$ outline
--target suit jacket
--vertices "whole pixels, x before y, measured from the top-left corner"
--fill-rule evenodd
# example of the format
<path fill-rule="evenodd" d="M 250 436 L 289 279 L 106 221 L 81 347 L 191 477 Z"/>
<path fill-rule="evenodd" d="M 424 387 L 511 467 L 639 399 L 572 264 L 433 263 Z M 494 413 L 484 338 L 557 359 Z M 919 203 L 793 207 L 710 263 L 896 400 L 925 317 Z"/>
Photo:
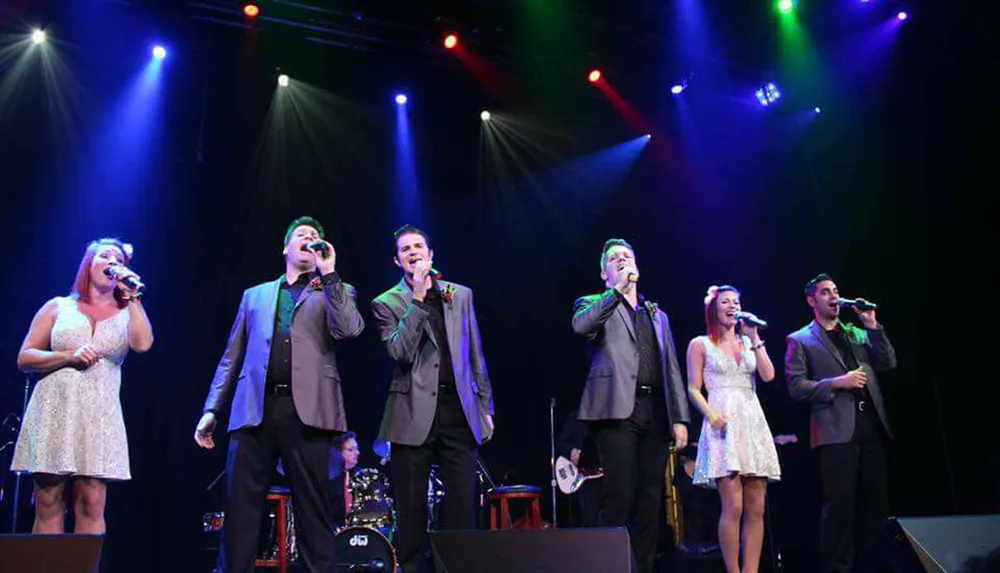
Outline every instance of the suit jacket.
<path fill-rule="evenodd" d="M 291 325 L 292 355 L 292 394 L 298 417 L 307 425 L 321 429 L 346 431 L 347 427 L 336 357 L 338 341 L 359 336 L 365 325 L 356 305 L 356 290 L 341 280 L 321 288 L 307 287 L 296 302 Z M 280 284 L 287 279 L 283 275 L 277 280 L 251 287 L 244 292 L 226 349 L 219 364 L 203 410 L 219 413 L 231 407 L 229 431 L 260 425 L 262 420 L 266 378 L 275 323 Z"/>
<path fill-rule="evenodd" d="M 789 335 L 786 340 L 785 371 L 789 391 L 793 400 L 810 402 L 810 437 L 812 447 L 849 442 L 853 435 L 856 412 L 854 392 L 835 390 L 832 386 L 833 379 L 848 372 L 847 367 L 836 347 L 814 320 L 808 325 Z M 858 364 L 867 373 L 867 388 L 876 411 L 888 435 L 892 436 L 876 371 L 886 371 L 896 367 L 895 352 L 880 324 L 876 330 L 849 328 L 856 335 L 848 336 Z"/>
<path fill-rule="evenodd" d="M 395 367 L 378 439 L 413 446 L 423 444 L 429 433 L 436 413 L 439 367 L 453 367 L 457 389 L 466 419 L 478 443 L 482 443 L 491 438 L 492 432 L 485 420 L 485 416 L 494 414 L 492 390 L 483 355 L 471 289 L 455 283 L 439 281 L 438 286 L 442 293 L 445 325 L 452 362 L 449 366 L 440 364 L 439 344 L 443 342 L 435 339 L 429 320 L 429 312 L 414 304 L 412 288 L 404 280 L 372 301 L 372 309 L 379 327 L 381 338 Z"/>
<path fill-rule="evenodd" d="M 581 420 L 626 419 L 633 413 L 639 364 L 639 354 L 635 338 L 634 323 L 620 296 L 613 288 L 604 292 L 579 298 L 574 305 L 573 330 L 577 333 L 586 336 L 590 344 L 591 364 L 580 405 L 579 416 Z M 667 410 L 672 423 L 690 423 L 685 384 L 681 376 L 671 329 L 667 315 L 653 303 L 642 301 L 650 312 L 659 351 Z"/>

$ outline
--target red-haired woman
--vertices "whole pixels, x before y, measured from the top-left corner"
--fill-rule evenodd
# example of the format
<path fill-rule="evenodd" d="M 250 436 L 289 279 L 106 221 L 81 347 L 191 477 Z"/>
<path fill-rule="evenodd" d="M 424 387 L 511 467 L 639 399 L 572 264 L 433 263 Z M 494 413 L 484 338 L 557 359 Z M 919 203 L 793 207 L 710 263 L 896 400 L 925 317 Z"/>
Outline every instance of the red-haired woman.
<path fill-rule="evenodd" d="M 743 518 L 744 560 L 742 571 L 752 573 L 758 570 L 763 538 L 766 482 L 780 480 L 780 467 L 772 436 L 755 391 L 754 373 L 767 383 L 775 378 L 775 370 L 755 326 L 748 321 L 739 321 L 736 314 L 741 311 L 740 294 L 732 285 L 709 288 L 705 301 L 706 335 L 692 339 L 687 352 L 687 368 L 690 399 L 704 416 L 693 480 L 696 485 L 719 488 L 722 508 L 718 529 L 719 540 L 728 573 L 739 573 L 740 537 L 740 522 Z M 702 385 L 707 386 L 708 400 L 702 394 Z M 737 333 L 737 325 L 742 322 L 741 333 Z"/>
<path fill-rule="evenodd" d="M 36 313 L 16 360 L 21 371 L 42 374 L 31 397 L 14 454 L 12 470 L 33 473 L 36 511 L 33 533 L 62 533 L 64 529 L 65 487 L 72 486 L 76 533 L 105 533 L 104 511 L 107 481 L 130 479 L 128 448 L 119 395 L 122 363 L 128 351 L 146 352 L 153 343 L 152 328 L 139 299 L 140 293 L 125 284 L 139 278 L 129 269 L 131 246 L 114 239 L 102 239 L 89 243 L 82 260 L 70 296 L 51 299 Z"/>

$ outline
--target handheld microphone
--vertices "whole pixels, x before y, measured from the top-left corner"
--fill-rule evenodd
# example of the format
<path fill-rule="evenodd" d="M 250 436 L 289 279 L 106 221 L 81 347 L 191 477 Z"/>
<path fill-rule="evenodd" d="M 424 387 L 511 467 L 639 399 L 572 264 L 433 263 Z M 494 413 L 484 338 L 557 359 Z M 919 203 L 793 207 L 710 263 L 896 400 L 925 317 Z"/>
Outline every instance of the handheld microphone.
<path fill-rule="evenodd" d="M 749 313 L 739 311 L 735 313 L 735 318 L 743 321 L 747 323 L 751 324 L 760 329 L 765 329 L 769 326 L 767 322 Z"/>
<path fill-rule="evenodd" d="M 103 272 L 109 278 L 113 280 L 122 282 L 127 287 L 138 292 L 143 292 L 146 287 L 136 276 L 132 275 L 119 279 L 120 274 L 118 265 L 112 265 L 105 268 Z"/>
<path fill-rule="evenodd" d="M 327 257 L 329 252 L 329 248 L 327 244 L 323 241 L 315 241 L 307 245 L 307 248 L 314 251 L 318 251 L 325 259 Z"/>
<path fill-rule="evenodd" d="M 429 275 L 433 277 L 436 280 L 441 280 L 443 276 L 441 272 L 438 270 L 432 267 L 429 271 Z"/>
<path fill-rule="evenodd" d="M 637 273 L 630 271 L 628 274 L 627 279 L 629 282 L 636 283 L 638 282 L 638 277 Z M 625 270 L 626 266 L 624 265 L 619 268 L 619 272 Z"/>
<path fill-rule="evenodd" d="M 873 310 L 877 309 L 877 305 L 871 302 L 859 299 L 840 298 L 837 302 L 838 305 L 843 306 L 848 306 L 853 307 L 861 311 Z"/>

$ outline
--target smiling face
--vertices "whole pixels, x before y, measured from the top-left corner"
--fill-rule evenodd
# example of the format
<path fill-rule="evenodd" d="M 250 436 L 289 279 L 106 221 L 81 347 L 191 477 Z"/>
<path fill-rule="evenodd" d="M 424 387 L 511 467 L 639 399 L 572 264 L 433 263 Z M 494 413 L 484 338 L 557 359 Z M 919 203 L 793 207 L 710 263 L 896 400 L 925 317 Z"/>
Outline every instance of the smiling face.
<path fill-rule="evenodd" d="M 423 235 L 416 233 L 406 233 L 399 236 L 396 240 L 396 249 L 394 257 L 394 263 L 403 270 L 406 275 L 412 276 L 417 262 L 423 260 L 433 260 L 433 251 L 429 246 L 428 242 Z"/>
<path fill-rule="evenodd" d="M 716 315 L 719 327 L 725 330 L 732 328 L 736 325 L 737 321 L 735 314 L 741 310 L 741 305 L 738 292 L 732 291 L 725 291 L 718 295 L 716 302 Z"/>
<path fill-rule="evenodd" d="M 284 247 L 283 252 L 287 264 L 304 272 L 312 271 L 315 266 L 315 257 L 308 247 L 310 243 L 320 240 L 320 234 L 317 229 L 309 225 L 300 225 L 294 229 L 290 234 L 287 242 Z"/>
<path fill-rule="evenodd" d="M 816 319 L 836 320 L 839 316 L 840 310 L 840 306 L 838 302 L 840 298 L 837 286 L 832 280 L 823 280 L 816 283 L 814 293 L 807 296 L 807 303 L 813 308 Z"/>

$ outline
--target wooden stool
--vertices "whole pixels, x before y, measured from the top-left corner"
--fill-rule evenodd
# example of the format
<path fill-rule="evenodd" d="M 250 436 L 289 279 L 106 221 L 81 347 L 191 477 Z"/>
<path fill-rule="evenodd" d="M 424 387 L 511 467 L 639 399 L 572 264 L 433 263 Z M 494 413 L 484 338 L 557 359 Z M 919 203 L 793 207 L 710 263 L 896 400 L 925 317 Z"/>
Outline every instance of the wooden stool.
<path fill-rule="evenodd" d="M 277 558 L 263 559 L 255 559 L 254 566 L 265 567 L 276 567 L 280 573 L 287 573 L 289 561 L 289 540 L 288 536 L 289 512 L 291 501 L 291 492 L 287 487 L 272 486 L 266 499 L 277 503 L 277 520 L 276 543 L 278 547 L 278 553 Z"/>
<path fill-rule="evenodd" d="M 535 486 L 519 485 L 497 487 L 489 493 L 491 530 L 512 530 L 509 504 L 509 500 L 529 500 L 530 504 L 525 529 L 543 529 L 540 506 L 541 489 Z M 499 525 L 498 522 L 498 510 L 499 512 Z"/>

